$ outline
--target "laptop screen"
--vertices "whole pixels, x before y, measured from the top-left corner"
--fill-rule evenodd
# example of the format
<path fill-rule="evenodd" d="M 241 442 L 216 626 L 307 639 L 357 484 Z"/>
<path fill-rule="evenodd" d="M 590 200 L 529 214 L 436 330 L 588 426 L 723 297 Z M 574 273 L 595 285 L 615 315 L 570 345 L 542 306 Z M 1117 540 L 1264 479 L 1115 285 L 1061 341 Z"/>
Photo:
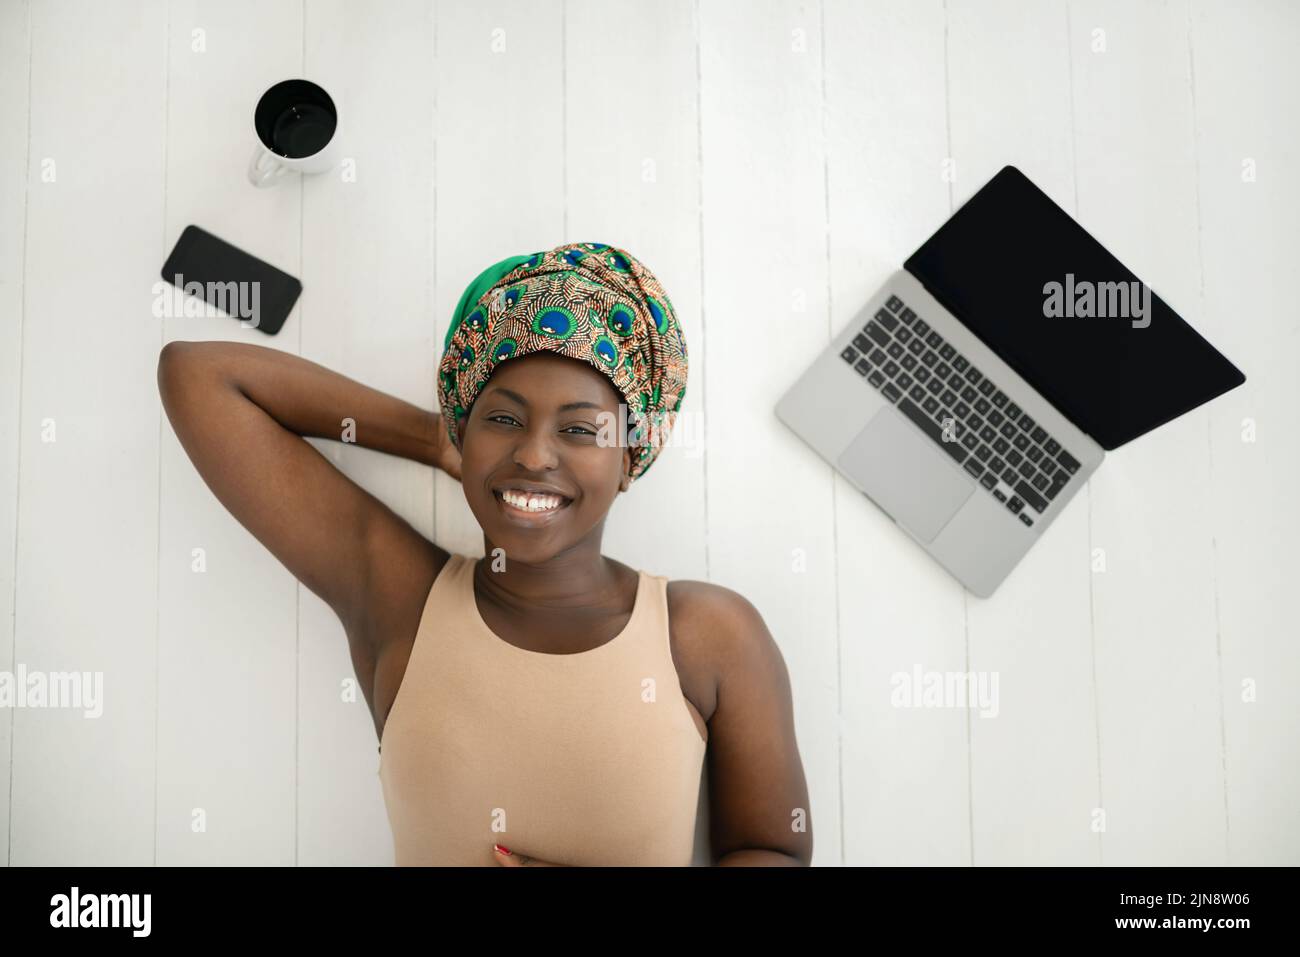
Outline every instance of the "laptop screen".
<path fill-rule="evenodd" d="M 1016 168 L 1005 166 L 904 263 L 930 293 L 1077 426 L 1109 451 L 1245 382 L 1244 375 Z"/>

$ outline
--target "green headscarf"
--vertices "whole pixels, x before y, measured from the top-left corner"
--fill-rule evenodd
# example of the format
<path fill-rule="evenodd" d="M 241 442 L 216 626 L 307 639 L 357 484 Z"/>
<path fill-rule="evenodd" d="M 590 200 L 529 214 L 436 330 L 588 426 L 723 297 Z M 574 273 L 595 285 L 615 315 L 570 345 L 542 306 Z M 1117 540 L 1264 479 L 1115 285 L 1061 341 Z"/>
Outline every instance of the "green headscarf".
<path fill-rule="evenodd" d="M 498 364 L 544 350 L 587 362 L 609 378 L 627 405 L 627 418 L 635 434 L 630 477 L 635 480 L 648 469 L 666 443 L 685 394 L 687 371 L 686 343 L 668 296 L 651 270 L 625 250 L 601 243 L 567 243 L 547 251 L 509 257 L 483 270 L 463 292 L 449 326 L 438 371 L 439 404 L 451 442 L 459 449 L 458 418 L 466 415 Z"/>

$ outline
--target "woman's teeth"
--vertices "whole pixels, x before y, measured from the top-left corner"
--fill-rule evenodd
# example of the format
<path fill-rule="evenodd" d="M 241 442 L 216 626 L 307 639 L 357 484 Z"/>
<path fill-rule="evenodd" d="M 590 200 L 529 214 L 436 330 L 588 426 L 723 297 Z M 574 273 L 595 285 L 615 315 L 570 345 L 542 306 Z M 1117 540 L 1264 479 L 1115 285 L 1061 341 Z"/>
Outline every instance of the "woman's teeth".
<path fill-rule="evenodd" d="M 555 510 L 564 504 L 564 500 L 558 496 L 550 495 L 529 494 L 508 490 L 501 493 L 503 500 L 514 507 L 531 512 L 542 512 Z"/>

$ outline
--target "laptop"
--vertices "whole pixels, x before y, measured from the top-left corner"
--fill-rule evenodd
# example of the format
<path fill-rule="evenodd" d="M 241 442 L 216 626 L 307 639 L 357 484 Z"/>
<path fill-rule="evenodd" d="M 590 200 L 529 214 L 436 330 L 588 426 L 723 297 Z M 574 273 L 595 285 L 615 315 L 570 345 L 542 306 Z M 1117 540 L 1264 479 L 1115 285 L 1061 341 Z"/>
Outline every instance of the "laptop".
<path fill-rule="evenodd" d="M 782 397 L 775 408 L 778 418 L 880 508 L 974 595 L 989 598 L 1112 450 L 1242 384 L 1246 377 L 1020 171 L 1007 165 L 976 193 L 896 271 Z"/>

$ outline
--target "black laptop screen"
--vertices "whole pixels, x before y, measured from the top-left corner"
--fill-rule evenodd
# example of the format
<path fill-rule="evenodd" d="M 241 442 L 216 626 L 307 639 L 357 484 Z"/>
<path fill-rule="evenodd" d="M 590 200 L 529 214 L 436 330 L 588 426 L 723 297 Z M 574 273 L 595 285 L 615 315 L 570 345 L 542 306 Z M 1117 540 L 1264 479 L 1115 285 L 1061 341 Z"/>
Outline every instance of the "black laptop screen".
<path fill-rule="evenodd" d="M 1183 320 L 1065 212 L 1014 167 L 1004 167 L 904 263 L 929 292 L 1075 424 L 1108 451 L 1245 382 L 1243 374 Z"/>

